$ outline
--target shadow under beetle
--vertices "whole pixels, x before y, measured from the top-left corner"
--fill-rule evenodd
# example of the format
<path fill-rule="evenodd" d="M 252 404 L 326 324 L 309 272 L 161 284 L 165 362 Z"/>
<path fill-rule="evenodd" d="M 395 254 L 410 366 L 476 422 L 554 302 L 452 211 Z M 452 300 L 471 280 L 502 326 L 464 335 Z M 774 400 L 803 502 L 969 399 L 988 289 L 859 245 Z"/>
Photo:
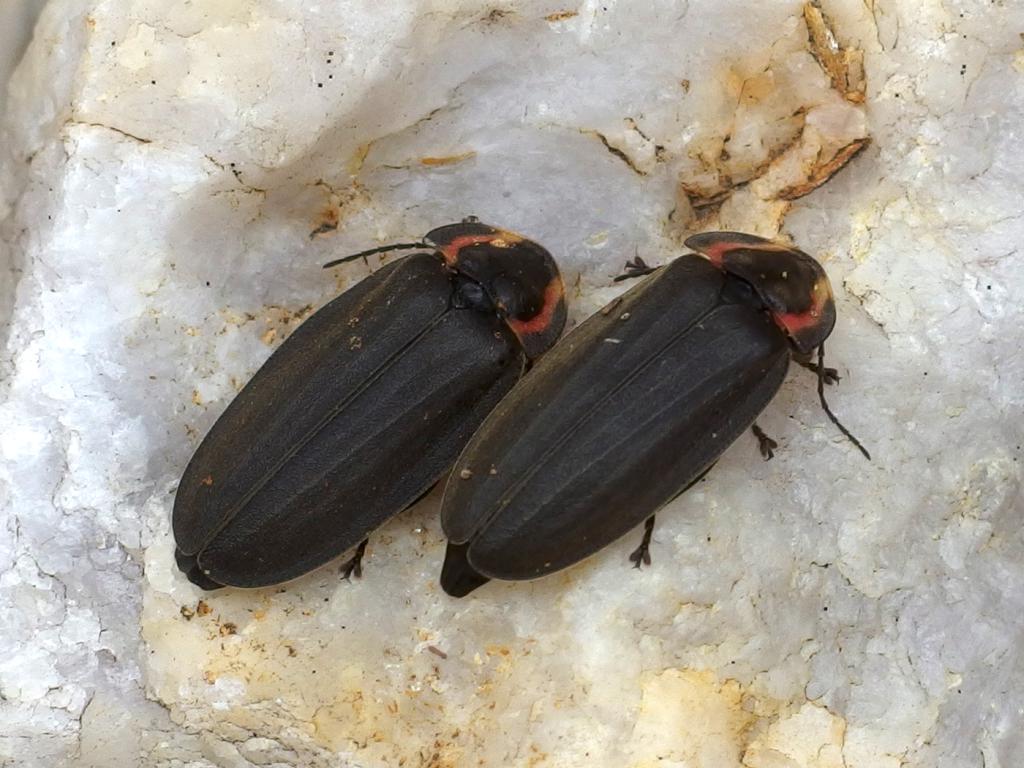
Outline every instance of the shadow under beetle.
<path fill-rule="evenodd" d="M 822 388 L 838 378 L 823 363 L 823 344 L 836 322 L 830 282 L 818 262 L 800 250 L 740 232 L 711 232 L 690 237 L 685 244 L 702 255 L 687 254 L 656 270 L 638 261 L 627 265 L 628 277 L 653 274 L 577 327 L 537 364 L 487 418 L 462 452 L 445 487 L 441 520 L 449 542 L 441 576 L 443 590 L 462 597 L 490 579 L 525 580 L 547 575 L 585 559 L 647 520 L 643 543 L 631 558 L 637 564 L 650 561 L 647 552 L 654 513 L 703 477 L 731 443 L 748 429 L 780 388 L 792 359 L 817 372 L 819 397 L 830 418 L 867 457 L 867 452 L 827 409 Z M 775 443 L 756 429 L 766 459 Z"/>
<path fill-rule="evenodd" d="M 434 229 L 420 241 L 377 248 L 329 263 L 325 267 L 391 249 L 421 250 L 386 265 L 311 315 L 266 361 L 211 428 L 185 470 L 173 506 L 177 564 L 193 583 L 203 588 L 267 586 L 296 578 L 360 544 L 368 534 L 425 494 L 448 469 L 475 429 L 534 359 L 546 351 L 560 335 L 566 318 L 563 284 L 554 259 L 539 243 L 471 219 Z"/>

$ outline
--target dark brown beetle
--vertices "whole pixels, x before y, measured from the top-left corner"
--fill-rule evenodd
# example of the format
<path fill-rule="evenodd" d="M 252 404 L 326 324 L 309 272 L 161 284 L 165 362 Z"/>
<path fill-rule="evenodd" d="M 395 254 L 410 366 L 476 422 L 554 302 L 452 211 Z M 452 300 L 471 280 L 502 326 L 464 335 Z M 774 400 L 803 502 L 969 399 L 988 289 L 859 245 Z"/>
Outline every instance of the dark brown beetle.
<path fill-rule="evenodd" d="M 626 276 L 652 275 L 572 331 L 499 404 L 464 449 L 446 486 L 441 518 L 449 543 L 441 579 L 445 592 L 461 597 L 490 579 L 531 580 L 581 561 L 648 520 L 642 545 L 631 557 L 637 565 L 646 561 L 654 513 L 705 475 L 729 445 L 753 425 L 767 458 L 775 444 L 753 424 L 781 386 L 792 358 L 816 372 L 823 407 L 823 384 L 838 377 L 823 365 L 823 344 L 836 322 L 830 283 L 818 262 L 798 249 L 742 233 L 714 232 L 691 237 L 685 244 L 699 253 L 684 256 L 655 271 L 638 260 Z M 859 443 L 838 425 L 866 456 Z"/>
<path fill-rule="evenodd" d="M 194 583 L 208 590 L 223 586 L 256 587 L 290 580 L 359 545 L 355 568 L 367 535 L 427 492 L 446 471 L 481 421 L 535 359 L 556 342 L 566 319 L 563 285 L 556 263 L 542 246 L 517 234 L 470 220 L 431 230 L 422 241 L 376 248 L 324 265 L 328 266 L 391 249 L 422 250 L 386 265 L 314 313 L 267 360 L 212 427 L 186 468 L 172 510 L 177 563 Z"/>

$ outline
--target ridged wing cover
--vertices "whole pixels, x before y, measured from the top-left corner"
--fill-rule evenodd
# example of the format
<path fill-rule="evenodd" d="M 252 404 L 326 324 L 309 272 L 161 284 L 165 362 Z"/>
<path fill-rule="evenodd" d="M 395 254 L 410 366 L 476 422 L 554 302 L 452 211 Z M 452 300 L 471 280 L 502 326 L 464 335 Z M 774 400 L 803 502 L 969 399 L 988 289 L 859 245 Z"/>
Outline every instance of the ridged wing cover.
<path fill-rule="evenodd" d="M 685 256 L 667 266 L 581 325 L 552 350 L 498 406 L 460 456 L 446 488 L 442 509 L 443 528 L 454 545 L 469 541 L 468 560 L 484 576 L 505 579 L 531 579 L 576 563 L 622 536 L 679 493 L 713 463 L 752 422 L 779 389 L 789 363 L 787 340 L 765 316 L 744 305 L 725 303 L 719 298 L 727 277 L 701 257 Z"/>
<path fill-rule="evenodd" d="M 257 586 L 288 580 L 339 555 L 427 490 L 445 471 L 478 424 L 515 382 L 526 363 L 513 335 L 494 317 L 469 310 L 450 310 L 451 282 L 444 265 L 434 256 L 419 253 L 385 267 L 326 305 L 300 326 L 265 363 L 214 425 L 186 469 L 175 502 L 173 521 L 178 549 L 187 554 L 200 553 L 199 565 L 214 581 L 237 586 Z"/>

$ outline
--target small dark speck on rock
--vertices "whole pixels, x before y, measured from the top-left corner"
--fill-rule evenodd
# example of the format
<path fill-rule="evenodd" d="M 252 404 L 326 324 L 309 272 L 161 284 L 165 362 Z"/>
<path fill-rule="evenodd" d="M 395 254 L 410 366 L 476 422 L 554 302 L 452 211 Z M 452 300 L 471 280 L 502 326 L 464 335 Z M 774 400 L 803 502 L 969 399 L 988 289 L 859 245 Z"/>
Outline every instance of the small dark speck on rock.
<path fill-rule="evenodd" d="M 208 287 L 210 286 L 210 282 L 209 281 L 205 281 L 205 285 Z"/>
<path fill-rule="evenodd" d="M 317 87 L 319 88 L 323 88 L 323 83 L 321 82 L 322 83 L 317 83 Z"/>

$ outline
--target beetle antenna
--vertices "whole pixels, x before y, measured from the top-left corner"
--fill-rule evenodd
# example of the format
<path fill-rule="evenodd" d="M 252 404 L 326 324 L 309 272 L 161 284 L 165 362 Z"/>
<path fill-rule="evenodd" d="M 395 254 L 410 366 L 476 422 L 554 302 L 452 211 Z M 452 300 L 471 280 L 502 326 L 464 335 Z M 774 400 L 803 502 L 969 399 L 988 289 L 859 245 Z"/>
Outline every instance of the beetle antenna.
<path fill-rule="evenodd" d="M 824 345 L 823 343 L 818 346 L 818 364 L 817 368 L 818 384 L 817 388 L 821 405 L 829 418 L 832 422 L 859 450 L 870 462 L 871 458 L 869 453 L 860 442 L 838 419 L 831 410 L 826 401 L 824 393 L 825 381 L 824 350 Z"/>
<path fill-rule="evenodd" d="M 325 269 L 355 260 L 370 255 L 396 250 L 420 249 L 432 247 L 429 244 L 421 242 L 415 243 L 405 243 L 391 244 L 366 250 L 324 263 L 323 268 Z"/>

